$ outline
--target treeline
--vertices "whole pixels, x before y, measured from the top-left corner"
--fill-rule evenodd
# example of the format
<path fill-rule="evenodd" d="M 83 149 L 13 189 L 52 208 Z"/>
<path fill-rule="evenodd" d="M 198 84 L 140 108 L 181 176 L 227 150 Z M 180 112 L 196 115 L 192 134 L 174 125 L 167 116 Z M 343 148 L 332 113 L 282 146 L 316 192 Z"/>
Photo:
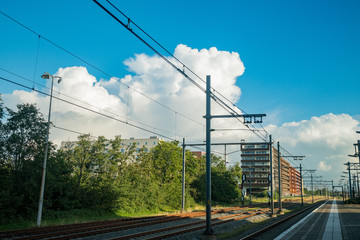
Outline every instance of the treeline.
<path fill-rule="evenodd" d="M 47 165 L 43 217 L 52 216 L 59 212 L 81 209 L 112 211 L 122 215 L 140 212 L 168 211 L 181 209 L 182 179 L 182 149 L 178 141 L 170 142 L 163 141 L 149 151 L 145 148 L 138 150 L 133 146 L 128 146 L 127 151 L 121 153 L 122 143 L 122 138 L 108 139 L 101 137 L 94 139 L 89 135 L 80 135 L 77 143 L 73 148 L 66 150 L 56 150 L 55 146 L 51 143 Z M 4 107 L 0 98 L 0 224 L 24 220 L 35 220 L 37 214 L 44 155 L 47 123 L 35 105 L 27 104 L 18 105 L 16 111 Z M 215 203 L 231 203 L 239 197 L 237 179 L 241 179 L 241 168 L 237 165 L 227 170 L 221 158 L 212 155 L 212 198 Z M 186 208 L 205 201 L 205 158 L 197 159 L 190 152 L 186 152 Z"/>

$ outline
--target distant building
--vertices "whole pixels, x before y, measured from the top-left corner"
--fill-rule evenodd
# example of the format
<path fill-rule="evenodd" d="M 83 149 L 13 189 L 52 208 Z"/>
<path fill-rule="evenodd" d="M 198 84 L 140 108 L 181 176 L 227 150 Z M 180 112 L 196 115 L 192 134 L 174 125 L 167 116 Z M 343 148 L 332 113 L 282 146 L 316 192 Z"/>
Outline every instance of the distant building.
<path fill-rule="evenodd" d="M 300 195 L 301 193 L 301 183 L 300 172 L 295 169 L 292 167 L 290 167 L 290 194 L 293 195 Z"/>
<path fill-rule="evenodd" d="M 195 158 L 200 158 L 207 153 L 203 152 L 205 151 L 192 151 L 191 153 L 193 154 Z"/>
<path fill-rule="evenodd" d="M 149 138 L 135 138 L 131 137 L 130 139 L 122 139 L 122 146 L 120 150 L 122 153 L 126 152 L 128 148 L 132 145 L 134 145 L 137 153 L 141 148 L 145 147 L 146 151 L 148 151 L 159 144 L 159 142 L 163 140 L 161 139 L 156 136 L 152 136 Z M 61 143 L 61 149 L 67 150 L 75 148 L 78 142 L 79 141 L 64 141 L 62 142 Z"/>
<path fill-rule="evenodd" d="M 252 193 L 259 193 L 269 189 L 270 184 L 269 180 L 270 170 L 270 148 L 269 143 L 250 143 L 248 144 L 244 143 L 241 145 L 242 171 L 246 175 L 246 179 L 243 184 L 243 188 L 248 194 L 250 185 L 250 173 L 251 175 L 251 188 Z M 299 195 L 300 191 L 300 173 L 290 165 L 287 161 L 280 157 L 281 171 L 281 178 L 282 196 Z M 272 156 L 274 176 L 274 190 L 278 188 L 278 151 L 273 146 L 272 151 Z"/>

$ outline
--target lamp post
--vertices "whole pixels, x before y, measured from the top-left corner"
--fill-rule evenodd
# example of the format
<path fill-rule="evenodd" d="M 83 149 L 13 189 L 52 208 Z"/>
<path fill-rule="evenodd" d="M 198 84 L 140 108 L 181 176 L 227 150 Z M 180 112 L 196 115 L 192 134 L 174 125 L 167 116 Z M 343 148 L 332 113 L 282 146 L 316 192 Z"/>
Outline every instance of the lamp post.
<path fill-rule="evenodd" d="M 50 102 L 49 107 L 48 121 L 47 130 L 46 142 L 45 149 L 43 167 L 42 177 L 40 194 L 38 211 L 37 222 L 37 226 L 40 227 L 41 223 L 42 212 L 43 204 L 44 191 L 45 183 L 46 169 L 48 150 L 49 131 L 50 125 L 51 108 L 52 102 L 53 86 L 54 78 L 58 79 L 58 83 L 60 83 L 62 79 L 61 77 L 57 76 L 53 76 L 48 73 L 44 73 L 44 74 L 40 76 L 44 79 L 52 79 L 51 84 Z"/>

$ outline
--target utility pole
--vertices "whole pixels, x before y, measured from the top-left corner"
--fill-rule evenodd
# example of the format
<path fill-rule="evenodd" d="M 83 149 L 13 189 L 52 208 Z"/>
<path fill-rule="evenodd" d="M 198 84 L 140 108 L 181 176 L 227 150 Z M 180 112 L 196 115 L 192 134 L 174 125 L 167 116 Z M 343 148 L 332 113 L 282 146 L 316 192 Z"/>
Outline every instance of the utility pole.
<path fill-rule="evenodd" d="M 312 203 L 314 203 L 314 196 L 313 183 L 313 177 L 311 172 L 311 178 L 312 192 Z"/>
<path fill-rule="evenodd" d="M 183 164 L 182 179 L 182 212 L 184 212 L 185 204 L 185 152 L 186 154 L 185 149 L 185 138 L 183 138 L 183 152 L 182 150 L 183 155 L 182 156 L 183 160 Z"/>
<path fill-rule="evenodd" d="M 225 164 L 225 168 L 226 170 L 227 157 L 227 153 L 226 149 L 227 151 L 226 147 L 226 143 L 224 146 L 224 154 Z"/>
<path fill-rule="evenodd" d="M 273 167 L 272 149 L 272 137 L 273 136 L 269 135 L 269 139 L 270 157 L 270 172 L 271 180 L 270 185 L 271 197 L 270 195 L 271 212 L 270 217 L 276 217 L 276 215 L 274 213 L 274 181 L 273 172 L 274 174 Z"/>
<path fill-rule="evenodd" d="M 353 197 L 352 189 L 351 180 L 351 175 L 350 166 L 350 162 L 343 164 L 348 166 L 349 185 L 349 187 L 350 199 L 354 198 Z M 344 173 L 346 173 L 345 171 Z"/>
<path fill-rule="evenodd" d="M 279 207 L 278 214 L 281 215 L 285 213 L 282 210 L 282 192 L 281 175 L 281 165 L 280 148 L 280 144 L 278 140 L 277 144 L 278 152 L 278 182 L 279 196 L 278 203 Z"/>
<path fill-rule="evenodd" d="M 235 118 L 244 117 L 244 123 L 252 123 L 254 120 L 254 123 L 262 123 L 262 118 L 267 114 L 245 114 L 239 115 L 241 114 L 221 115 L 211 115 L 211 98 L 215 99 L 211 92 L 211 78 L 208 74 L 206 77 L 206 114 L 204 117 L 206 120 L 206 229 L 203 235 L 203 238 L 211 238 L 215 235 L 211 227 L 211 131 L 214 131 L 214 129 L 211 129 L 211 119 L 216 118 Z"/>
<path fill-rule="evenodd" d="M 356 177 L 354 173 L 353 175 L 353 196 L 355 199 L 356 195 Z"/>
<path fill-rule="evenodd" d="M 356 171 L 356 177 L 358 189 L 358 197 L 360 197 L 360 193 L 359 180 L 359 173 L 360 172 Z"/>
<path fill-rule="evenodd" d="M 314 203 L 313 196 L 314 192 L 313 187 L 313 178 L 312 173 L 315 173 L 316 170 L 312 169 L 302 169 L 302 171 L 306 171 L 304 175 L 307 175 L 305 174 L 310 173 L 311 175 L 311 183 L 312 199 L 312 203 Z M 303 199 L 302 201 L 302 206 L 303 204 Z M 303 177 L 302 178 L 303 180 Z"/>
<path fill-rule="evenodd" d="M 249 169 L 249 205 L 252 205 L 252 200 L 251 185 L 251 174 L 252 172 L 250 167 Z"/>
<path fill-rule="evenodd" d="M 206 235 L 210 236 L 214 234 L 213 230 L 211 228 L 211 78 L 208 74 L 206 77 L 206 117 L 205 115 L 206 121 L 206 228 L 205 235 Z"/>
<path fill-rule="evenodd" d="M 352 199 L 353 197 L 352 187 L 351 182 L 351 177 L 350 166 L 350 162 L 347 163 L 348 167 L 349 181 L 350 198 Z"/>
<path fill-rule="evenodd" d="M 302 166 L 300 162 L 300 175 L 301 189 L 301 206 L 303 206 L 304 205 L 303 200 L 303 186 L 302 171 Z"/>
<path fill-rule="evenodd" d="M 300 184 L 301 200 L 301 206 L 303 206 L 303 186 L 302 171 L 302 166 L 300 162 L 299 166 L 300 172 Z M 289 155 L 291 156 L 281 156 L 283 157 L 294 158 L 294 160 L 298 160 L 299 161 L 304 160 L 302 159 L 306 156 L 293 156 Z M 296 168 L 298 167 L 293 167 Z"/>
<path fill-rule="evenodd" d="M 327 185 L 325 188 L 325 199 L 329 198 L 328 197 L 327 187 Z"/>

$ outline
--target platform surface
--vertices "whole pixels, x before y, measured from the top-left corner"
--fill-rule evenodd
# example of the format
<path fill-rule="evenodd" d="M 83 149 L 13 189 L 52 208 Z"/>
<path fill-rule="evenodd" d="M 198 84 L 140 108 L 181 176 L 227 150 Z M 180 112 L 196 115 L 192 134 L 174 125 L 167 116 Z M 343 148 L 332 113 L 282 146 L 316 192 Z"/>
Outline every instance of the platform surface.
<path fill-rule="evenodd" d="M 360 205 L 350 205 L 344 204 L 339 200 L 329 200 L 293 225 L 275 238 L 276 240 L 295 239 L 327 240 L 350 239 L 348 240 L 360 239 Z"/>

